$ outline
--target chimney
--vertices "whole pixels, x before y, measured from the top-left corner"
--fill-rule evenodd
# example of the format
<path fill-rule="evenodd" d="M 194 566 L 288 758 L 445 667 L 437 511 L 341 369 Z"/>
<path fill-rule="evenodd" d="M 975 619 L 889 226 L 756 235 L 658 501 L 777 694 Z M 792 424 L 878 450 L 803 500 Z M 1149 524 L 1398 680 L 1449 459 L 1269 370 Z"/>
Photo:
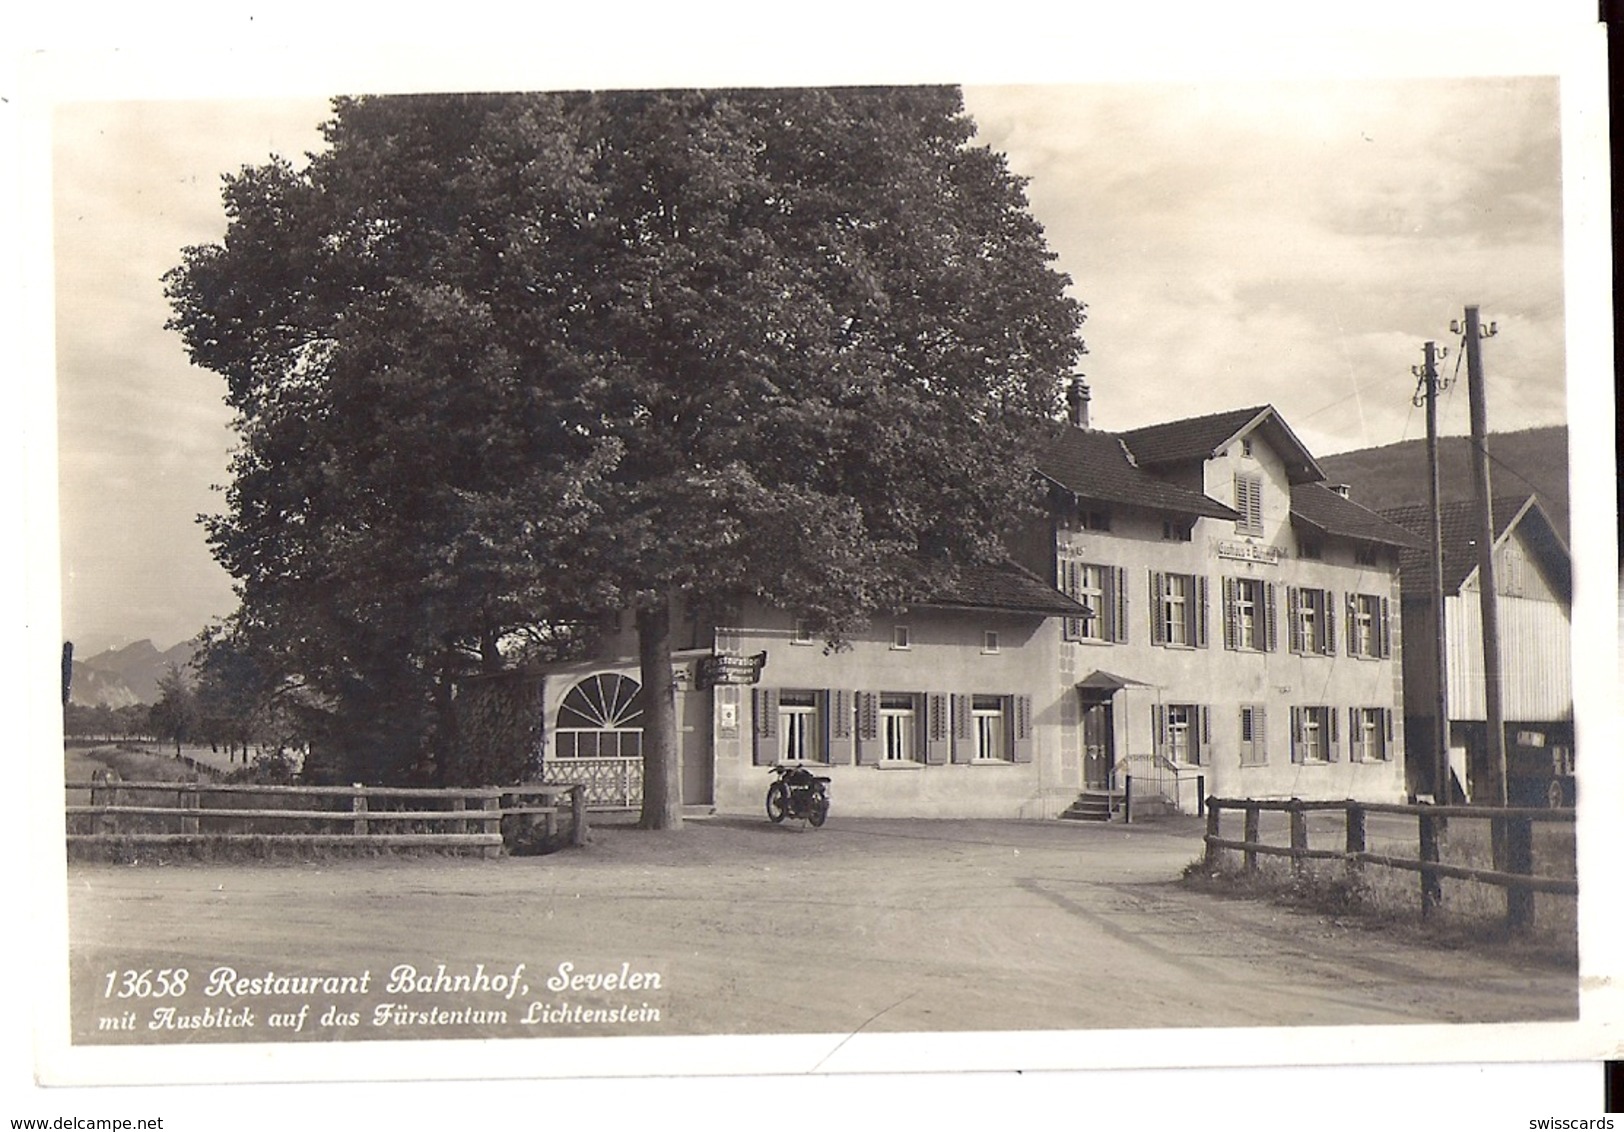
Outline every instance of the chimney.
<path fill-rule="evenodd" d="M 1070 422 L 1074 427 L 1085 430 L 1089 429 L 1089 405 L 1091 398 L 1089 386 L 1080 374 L 1071 378 L 1067 386 L 1067 400 Z"/>

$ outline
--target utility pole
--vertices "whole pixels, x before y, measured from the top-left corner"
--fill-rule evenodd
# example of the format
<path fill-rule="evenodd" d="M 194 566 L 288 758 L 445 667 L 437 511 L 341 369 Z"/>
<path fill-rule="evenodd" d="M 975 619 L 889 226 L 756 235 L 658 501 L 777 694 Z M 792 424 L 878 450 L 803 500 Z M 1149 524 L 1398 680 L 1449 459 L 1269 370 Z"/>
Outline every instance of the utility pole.
<path fill-rule="evenodd" d="M 1427 448 L 1429 470 L 1430 569 L 1430 583 L 1434 628 L 1434 701 L 1435 741 L 1433 777 L 1435 804 L 1444 805 L 1451 803 L 1449 752 L 1450 745 L 1447 685 L 1448 668 L 1446 619 L 1443 587 L 1440 472 L 1438 450 L 1437 395 L 1452 382 L 1440 380 L 1436 364 L 1449 353 L 1447 348 L 1439 349 L 1433 341 L 1424 343 L 1424 365 L 1411 370 L 1422 381 L 1415 396 L 1417 404 L 1424 399 L 1426 412 Z"/>
<path fill-rule="evenodd" d="M 1487 751 L 1492 778 L 1490 804 L 1503 807 L 1507 804 L 1507 761 L 1502 701 L 1497 592 L 1494 556 L 1495 529 L 1492 508 L 1486 414 L 1486 398 L 1480 341 L 1496 333 L 1495 323 L 1482 328 L 1477 306 L 1466 306 L 1464 331 L 1468 379 L 1473 459 L 1473 478 L 1478 508 L 1478 551 L 1480 608 L 1482 624 Z"/>

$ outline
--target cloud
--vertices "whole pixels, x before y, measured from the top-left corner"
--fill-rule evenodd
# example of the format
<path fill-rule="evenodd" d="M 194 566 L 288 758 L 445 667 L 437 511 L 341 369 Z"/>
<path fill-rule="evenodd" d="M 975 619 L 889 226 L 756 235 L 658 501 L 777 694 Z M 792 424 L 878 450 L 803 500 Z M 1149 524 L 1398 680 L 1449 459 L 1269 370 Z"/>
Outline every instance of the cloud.
<path fill-rule="evenodd" d="M 1400 440 L 1410 425 L 1411 366 L 1427 338 L 1443 341 L 1465 302 L 1478 302 L 1519 337 L 1514 363 L 1543 378 L 1519 383 L 1491 374 L 1491 397 L 1512 421 L 1547 424 L 1563 419 L 1560 145 L 1555 79 L 1478 79 L 970 89 L 966 99 L 987 143 L 1008 153 L 1013 170 L 1032 177 L 1028 196 L 1091 318 L 1085 327 L 1096 420 L 1104 427 L 1130 427 L 1197 413 L 1270 401 L 1318 452 Z"/>

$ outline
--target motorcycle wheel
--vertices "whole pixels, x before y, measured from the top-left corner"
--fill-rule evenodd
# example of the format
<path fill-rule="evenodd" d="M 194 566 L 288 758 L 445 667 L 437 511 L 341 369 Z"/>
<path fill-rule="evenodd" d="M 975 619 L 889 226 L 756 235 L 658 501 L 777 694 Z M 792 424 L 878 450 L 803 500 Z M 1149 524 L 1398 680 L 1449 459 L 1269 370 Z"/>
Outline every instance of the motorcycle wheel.
<path fill-rule="evenodd" d="M 787 815 L 789 807 L 788 790 L 782 782 L 774 782 L 769 788 L 766 797 L 766 812 L 769 820 L 775 824 L 782 822 Z"/>
<path fill-rule="evenodd" d="M 807 818 L 812 827 L 822 827 L 827 817 L 829 809 L 829 799 L 823 794 L 814 794 L 809 802 Z"/>

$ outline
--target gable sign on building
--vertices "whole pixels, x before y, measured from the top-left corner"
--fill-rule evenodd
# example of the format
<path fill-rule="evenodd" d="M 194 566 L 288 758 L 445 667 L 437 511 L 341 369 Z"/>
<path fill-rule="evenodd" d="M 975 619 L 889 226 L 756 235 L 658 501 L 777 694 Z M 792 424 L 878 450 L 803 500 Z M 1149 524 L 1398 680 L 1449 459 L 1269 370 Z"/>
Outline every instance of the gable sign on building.
<path fill-rule="evenodd" d="M 1217 558 L 1271 565 L 1277 565 L 1282 557 L 1282 551 L 1278 546 L 1228 541 L 1217 541 L 1214 546 Z"/>

